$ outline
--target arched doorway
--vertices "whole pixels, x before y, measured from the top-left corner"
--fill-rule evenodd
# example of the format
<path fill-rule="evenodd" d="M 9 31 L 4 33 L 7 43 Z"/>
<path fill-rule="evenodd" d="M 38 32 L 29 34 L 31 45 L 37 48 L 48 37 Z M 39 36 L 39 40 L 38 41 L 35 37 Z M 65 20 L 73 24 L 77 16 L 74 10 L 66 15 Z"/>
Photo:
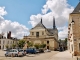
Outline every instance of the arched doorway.
<path fill-rule="evenodd" d="M 47 49 L 49 49 L 49 46 L 47 46 Z"/>

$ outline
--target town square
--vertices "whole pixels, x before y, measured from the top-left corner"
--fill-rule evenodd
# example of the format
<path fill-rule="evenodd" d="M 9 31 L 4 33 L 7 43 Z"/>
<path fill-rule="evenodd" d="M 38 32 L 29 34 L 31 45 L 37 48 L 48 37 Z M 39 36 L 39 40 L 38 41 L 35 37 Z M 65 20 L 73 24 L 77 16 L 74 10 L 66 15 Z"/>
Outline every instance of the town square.
<path fill-rule="evenodd" d="M 22 0 L 24 1 L 16 0 L 0 0 L 0 60 L 80 60 L 80 0 L 47 0 Z"/>

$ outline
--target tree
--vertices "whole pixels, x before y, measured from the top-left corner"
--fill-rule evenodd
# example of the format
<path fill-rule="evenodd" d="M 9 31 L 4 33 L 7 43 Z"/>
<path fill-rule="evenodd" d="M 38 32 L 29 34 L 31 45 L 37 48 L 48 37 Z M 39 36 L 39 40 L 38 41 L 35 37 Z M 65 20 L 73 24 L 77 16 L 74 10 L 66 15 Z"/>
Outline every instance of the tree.
<path fill-rule="evenodd" d="M 65 41 L 64 41 L 66 49 L 67 49 L 67 38 L 65 38 Z"/>
<path fill-rule="evenodd" d="M 9 47 L 8 45 L 5 46 L 7 50 Z"/>
<path fill-rule="evenodd" d="M 46 44 L 35 44 L 34 46 L 37 48 L 35 49 L 44 48 L 46 47 Z"/>
<path fill-rule="evenodd" d="M 46 46 L 46 44 L 40 44 L 40 48 L 45 48 Z"/>
<path fill-rule="evenodd" d="M 45 48 L 46 46 L 46 44 L 42 44 L 42 47 Z"/>
<path fill-rule="evenodd" d="M 18 46 L 19 48 L 23 48 L 25 43 L 25 41 L 23 40 L 19 40 Z"/>
<path fill-rule="evenodd" d="M 34 46 L 37 50 L 38 48 L 39 50 L 40 46 L 39 44 L 35 44 Z"/>
<path fill-rule="evenodd" d="M 33 43 L 31 42 L 29 42 L 27 43 L 28 47 L 32 47 L 33 45 Z"/>
<path fill-rule="evenodd" d="M 17 46 L 14 44 L 12 44 L 12 48 L 15 48 Z"/>

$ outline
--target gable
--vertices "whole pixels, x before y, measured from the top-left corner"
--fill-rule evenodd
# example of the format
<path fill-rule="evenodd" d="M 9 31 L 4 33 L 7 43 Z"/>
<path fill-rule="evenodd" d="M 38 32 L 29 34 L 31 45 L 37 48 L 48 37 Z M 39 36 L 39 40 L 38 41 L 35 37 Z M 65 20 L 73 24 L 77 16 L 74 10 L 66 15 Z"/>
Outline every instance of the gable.
<path fill-rule="evenodd" d="M 40 21 L 35 27 L 30 30 L 35 29 L 46 29 L 46 28 Z"/>
<path fill-rule="evenodd" d="M 79 2 L 75 9 L 74 9 L 72 13 L 80 13 L 80 2 Z"/>

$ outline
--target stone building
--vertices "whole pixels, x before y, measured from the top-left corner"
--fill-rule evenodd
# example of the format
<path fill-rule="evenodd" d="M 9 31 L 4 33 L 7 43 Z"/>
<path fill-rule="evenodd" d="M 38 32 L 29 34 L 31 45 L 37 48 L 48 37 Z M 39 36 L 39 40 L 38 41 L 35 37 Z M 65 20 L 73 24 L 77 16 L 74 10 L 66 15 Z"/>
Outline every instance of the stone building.
<path fill-rule="evenodd" d="M 11 31 L 7 34 L 7 38 L 5 37 L 1 34 L 0 35 L 0 50 L 8 49 L 5 47 L 8 46 L 8 48 L 12 48 L 12 44 L 15 44 L 17 48 L 17 44 L 19 40 L 15 38 L 11 37 Z M 9 34 L 10 34 L 10 35 L 9 36 Z"/>
<path fill-rule="evenodd" d="M 71 55 L 75 55 L 80 56 L 80 2 L 79 2 L 75 9 L 74 9 L 72 13 L 71 12 L 69 16 L 69 20 L 68 33 L 68 47 L 69 45 L 68 49 L 71 51 L 69 52 L 73 54 Z"/>
<path fill-rule="evenodd" d="M 42 18 L 41 20 L 35 27 L 30 30 L 30 32 L 29 36 L 24 36 L 24 38 L 23 39 L 27 42 L 25 43 L 30 42 L 32 42 L 34 44 L 46 44 L 46 49 L 50 49 L 53 50 L 57 48 L 58 48 L 58 31 L 55 24 L 55 19 L 53 19 L 53 28 L 47 28 L 43 25 Z M 26 48 L 27 48 L 26 44 L 25 47 Z"/>

